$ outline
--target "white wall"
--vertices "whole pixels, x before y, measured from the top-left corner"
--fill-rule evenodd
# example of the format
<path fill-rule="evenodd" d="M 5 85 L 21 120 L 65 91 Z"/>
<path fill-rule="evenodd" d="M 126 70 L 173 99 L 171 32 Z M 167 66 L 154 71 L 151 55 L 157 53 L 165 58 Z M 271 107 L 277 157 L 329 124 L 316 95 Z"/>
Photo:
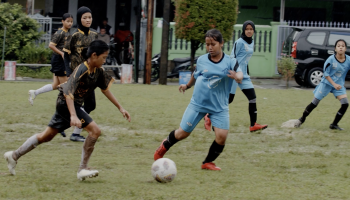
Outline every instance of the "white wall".
<path fill-rule="evenodd" d="M 68 13 L 72 14 L 74 22 L 73 24 L 76 24 L 77 21 L 76 20 L 77 11 L 78 7 L 78 0 L 69 0 Z"/>
<path fill-rule="evenodd" d="M 116 12 L 115 14 L 116 10 L 116 0 L 107 0 L 107 13 L 108 23 L 112 28 L 113 29 L 113 33 L 110 34 L 113 34 L 115 33 L 115 24 Z"/>

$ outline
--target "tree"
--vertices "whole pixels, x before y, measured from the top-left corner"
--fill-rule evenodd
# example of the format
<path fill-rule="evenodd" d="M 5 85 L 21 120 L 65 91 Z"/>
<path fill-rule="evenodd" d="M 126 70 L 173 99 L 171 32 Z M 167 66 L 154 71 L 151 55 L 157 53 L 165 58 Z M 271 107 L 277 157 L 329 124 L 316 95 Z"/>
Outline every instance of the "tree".
<path fill-rule="evenodd" d="M 39 25 L 36 20 L 30 18 L 22 11 L 22 7 L 18 4 L 14 4 L 12 5 L 8 3 L 2 3 L 0 6 L 0 44 L 3 45 L 3 38 L 5 25 L 7 29 L 6 31 L 5 50 L 5 60 L 18 60 L 18 56 L 25 45 L 33 45 L 32 42 L 40 38 L 42 34 L 38 32 Z M 2 55 L 2 48 L 0 48 L 0 55 Z"/>
<path fill-rule="evenodd" d="M 238 0 L 217 0 L 213 1 L 203 0 L 175 0 L 175 4 L 176 8 L 175 13 L 175 31 L 176 37 L 180 39 L 184 39 L 191 42 L 191 67 L 193 71 L 193 64 L 196 50 L 205 42 L 204 34 L 209 30 L 214 28 L 219 30 L 222 34 L 225 41 L 229 41 L 232 37 L 233 27 L 236 22 L 238 11 Z"/>

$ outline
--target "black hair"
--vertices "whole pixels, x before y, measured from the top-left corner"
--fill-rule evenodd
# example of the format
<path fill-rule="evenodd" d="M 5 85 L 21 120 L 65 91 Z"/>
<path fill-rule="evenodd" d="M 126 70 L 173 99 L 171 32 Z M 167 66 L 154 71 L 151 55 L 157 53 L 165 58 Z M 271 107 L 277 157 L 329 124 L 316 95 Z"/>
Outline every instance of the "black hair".
<path fill-rule="evenodd" d="M 211 29 L 207 31 L 205 35 L 205 39 L 207 37 L 212 38 L 216 41 L 220 43 L 224 42 L 223 41 L 223 37 L 220 31 L 216 29 Z"/>
<path fill-rule="evenodd" d="M 88 48 L 85 48 L 83 49 L 81 54 L 86 61 L 94 52 L 98 56 L 109 50 L 109 47 L 104 41 L 100 40 L 96 40 L 92 42 L 91 42 Z"/>
<path fill-rule="evenodd" d="M 62 17 L 63 22 L 64 21 L 68 18 L 73 18 L 73 16 L 71 14 L 67 13 L 65 13 Z"/>
<path fill-rule="evenodd" d="M 345 40 L 343 39 L 338 39 L 335 43 L 335 49 L 336 47 L 338 42 L 342 41 L 343 42 L 344 42 L 346 48 L 347 46 L 347 44 Z"/>
<path fill-rule="evenodd" d="M 107 21 L 108 23 L 108 18 L 107 17 L 103 18 L 102 22 L 103 21 Z"/>

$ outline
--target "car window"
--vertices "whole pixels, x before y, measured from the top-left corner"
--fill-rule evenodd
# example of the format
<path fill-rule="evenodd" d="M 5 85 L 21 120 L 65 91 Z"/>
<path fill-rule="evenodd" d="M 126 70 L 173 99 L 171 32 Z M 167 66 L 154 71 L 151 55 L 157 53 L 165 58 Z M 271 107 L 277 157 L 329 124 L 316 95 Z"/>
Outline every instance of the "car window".
<path fill-rule="evenodd" d="M 307 41 L 313 44 L 320 45 L 322 45 L 324 42 L 326 36 L 326 32 L 311 32 L 307 38 Z"/>
<path fill-rule="evenodd" d="M 342 39 L 346 41 L 348 48 L 350 45 L 350 33 L 342 32 L 331 32 L 329 38 L 328 42 L 328 46 L 334 46 L 336 41 L 340 39 Z"/>

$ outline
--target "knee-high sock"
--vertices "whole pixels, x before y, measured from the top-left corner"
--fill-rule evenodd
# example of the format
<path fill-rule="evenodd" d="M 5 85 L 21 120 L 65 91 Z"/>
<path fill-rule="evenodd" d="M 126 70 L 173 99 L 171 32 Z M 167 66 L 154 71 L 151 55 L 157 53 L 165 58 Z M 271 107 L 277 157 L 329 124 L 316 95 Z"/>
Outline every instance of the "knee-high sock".
<path fill-rule="evenodd" d="M 36 90 L 35 89 L 35 93 L 34 91 L 35 95 L 38 95 L 42 93 L 48 92 L 53 90 L 53 89 L 51 84 L 48 84 L 44 86 Z"/>
<path fill-rule="evenodd" d="M 179 139 L 178 141 L 175 137 L 175 130 L 173 130 L 169 135 L 167 138 L 167 140 L 163 142 L 164 147 L 168 150 L 169 150 L 171 146 L 172 146 L 179 141 Z"/>
<path fill-rule="evenodd" d="M 203 164 L 205 163 L 212 162 L 220 155 L 223 150 L 225 146 L 226 145 L 220 145 L 214 140 L 210 148 L 207 156 L 203 162 Z"/>
<path fill-rule="evenodd" d="M 303 124 L 305 121 L 307 116 L 311 113 L 313 109 L 317 107 L 317 103 L 316 106 L 312 101 L 306 108 L 304 112 L 303 111 L 303 116 L 299 119 Z"/>
<path fill-rule="evenodd" d="M 349 105 L 347 102 L 346 104 L 342 104 L 341 107 L 337 113 L 334 120 L 332 124 L 334 125 L 338 125 L 338 123 L 342 118 L 346 111 Z"/>
<path fill-rule="evenodd" d="M 35 148 L 35 147 L 39 145 L 39 143 L 37 137 L 37 133 L 29 138 L 13 153 L 13 158 L 14 160 L 18 160 L 19 158 Z"/>
<path fill-rule="evenodd" d="M 80 167 L 79 165 L 79 170 L 87 168 L 87 165 L 91 155 L 94 149 L 95 144 L 97 140 L 97 139 L 94 138 L 90 136 L 89 136 L 85 139 L 82 152 Z"/>
<path fill-rule="evenodd" d="M 257 108 L 256 103 L 249 103 L 249 110 L 250 120 L 251 126 L 254 126 L 257 120 Z"/>

